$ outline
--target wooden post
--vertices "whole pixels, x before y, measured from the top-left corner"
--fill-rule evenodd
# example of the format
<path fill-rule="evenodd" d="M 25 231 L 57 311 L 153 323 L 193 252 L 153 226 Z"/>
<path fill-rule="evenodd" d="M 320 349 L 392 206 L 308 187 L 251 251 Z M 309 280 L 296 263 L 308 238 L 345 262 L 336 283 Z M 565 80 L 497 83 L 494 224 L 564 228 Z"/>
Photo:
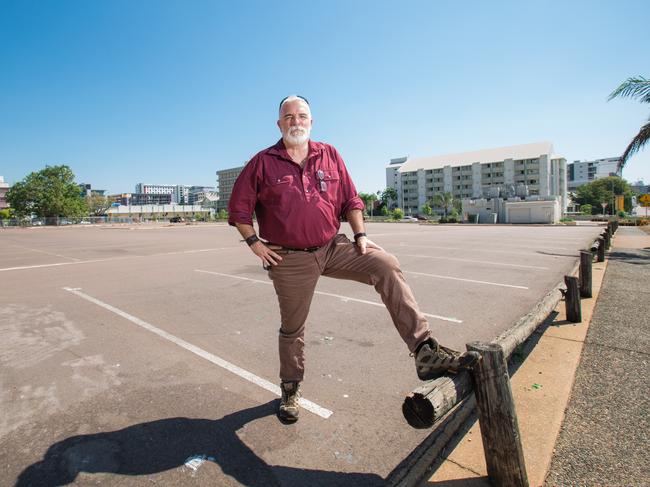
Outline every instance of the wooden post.
<path fill-rule="evenodd" d="M 581 307 L 579 291 L 578 278 L 573 276 L 565 276 L 564 278 L 567 288 L 565 296 L 566 312 L 566 317 L 568 321 L 575 323 L 581 322 Z"/>
<path fill-rule="evenodd" d="M 495 343 L 474 342 L 467 345 L 467 349 L 479 352 L 483 358 L 470 372 L 475 393 L 488 475 L 492 484 L 498 486 L 528 487 L 528 482 L 521 440 L 503 348 Z"/>
<path fill-rule="evenodd" d="M 605 239 L 605 250 L 609 250 L 611 245 L 611 235 L 609 227 L 608 227 L 604 235 Z"/>
<path fill-rule="evenodd" d="M 580 254 L 579 281 L 580 279 L 580 296 L 584 298 L 592 298 L 592 262 L 593 256 L 590 251 L 582 250 L 581 249 Z"/>
<path fill-rule="evenodd" d="M 602 236 L 598 238 L 597 258 L 597 262 L 604 262 L 605 258 L 605 240 Z"/>

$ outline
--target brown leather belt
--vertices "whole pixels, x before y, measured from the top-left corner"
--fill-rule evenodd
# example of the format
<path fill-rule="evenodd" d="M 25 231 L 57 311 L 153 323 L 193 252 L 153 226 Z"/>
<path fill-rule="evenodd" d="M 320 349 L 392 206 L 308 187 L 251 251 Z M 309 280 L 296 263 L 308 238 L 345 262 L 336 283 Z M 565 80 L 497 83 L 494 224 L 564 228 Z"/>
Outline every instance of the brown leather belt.
<path fill-rule="evenodd" d="M 267 242 L 266 245 L 272 250 L 281 250 L 292 251 L 307 252 L 312 253 L 317 251 L 323 247 L 319 246 L 304 248 L 293 248 L 279 245 L 271 243 L 272 242 Z"/>
<path fill-rule="evenodd" d="M 318 251 L 321 247 L 298 248 L 296 248 L 282 247 L 282 250 L 297 251 L 304 252 L 308 252 L 310 253 Z"/>

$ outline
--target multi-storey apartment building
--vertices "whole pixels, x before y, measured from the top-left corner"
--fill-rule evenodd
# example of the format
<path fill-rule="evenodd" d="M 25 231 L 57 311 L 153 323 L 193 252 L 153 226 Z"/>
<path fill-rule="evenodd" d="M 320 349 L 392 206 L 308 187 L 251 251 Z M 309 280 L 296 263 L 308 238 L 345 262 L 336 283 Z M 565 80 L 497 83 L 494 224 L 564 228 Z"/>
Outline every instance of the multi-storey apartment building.
<path fill-rule="evenodd" d="M 172 202 L 180 204 L 188 204 L 189 200 L 190 186 L 183 185 L 151 184 L 138 183 L 135 187 L 135 194 L 148 194 L 155 195 L 172 194 Z"/>
<path fill-rule="evenodd" d="M 622 177 L 622 169 L 619 157 L 611 157 L 609 158 L 598 159 L 591 161 L 583 161 L 577 160 L 567 165 L 567 173 L 568 189 L 573 190 L 580 186 L 588 183 L 594 180 L 610 176 L 615 176 Z"/>
<path fill-rule="evenodd" d="M 139 205 L 162 205 L 171 204 L 173 195 L 169 193 L 165 194 L 145 193 L 123 193 L 121 194 L 110 195 L 106 197 L 111 201 L 120 205 L 128 206 Z"/>
<path fill-rule="evenodd" d="M 237 167 L 216 171 L 217 181 L 217 191 L 219 199 L 217 203 L 217 210 L 226 209 L 227 208 L 234 184 L 237 178 L 244 168 L 244 166 Z"/>
<path fill-rule="evenodd" d="M 528 196 L 550 197 L 558 195 L 561 199 L 561 207 L 565 211 L 567 203 L 566 159 L 556 155 L 550 142 L 540 142 L 528 144 L 437 156 L 419 158 L 393 159 L 386 170 L 387 178 L 387 187 L 395 187 L 398 194 L 398 204 L 408 214 L 417 214 L 425 203 L 432 200 L 436 193 L 451 193 L 456 199 Z"/>
<path fill-rule="evenodd" d="M 9 188 L 9 184 L 4 181 L 4 177 L 0 175 L 0 209 L 3 209 L 8 207 L 8 205 L 6 201 L 6 194 Z"/>

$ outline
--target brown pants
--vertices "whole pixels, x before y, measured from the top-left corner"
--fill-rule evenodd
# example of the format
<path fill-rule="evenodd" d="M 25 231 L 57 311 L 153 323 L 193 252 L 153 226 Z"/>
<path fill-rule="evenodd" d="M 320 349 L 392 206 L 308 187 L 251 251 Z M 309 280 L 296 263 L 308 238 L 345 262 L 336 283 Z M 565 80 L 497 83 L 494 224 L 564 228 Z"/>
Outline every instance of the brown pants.
<path fill-rule="evenodd" d="M 396 258 L 387 252 L 369 248 L 365 255 L 361 255 L 356 247 L 344 234 L 339 234 L 330 242 L 315 252 L 281 250 L 277 251 L 283 259 L 280 263 L 270 269 L 269 275 L 273 282 L 279 302 L 281 321 L 279 337 L 280 377 L 282 381 L 302 381 L 304 374 L 304 342 L 305 324 L 316 285 L 321 275 L 334 278 L 352 280 L 374 286 L 391 315 L 394 324 L 410 351 L 414 351 L 419 343 L 430 336 L 429 326 L 425 318 L 420 312 L 411 290 L 405 281 Z"/>

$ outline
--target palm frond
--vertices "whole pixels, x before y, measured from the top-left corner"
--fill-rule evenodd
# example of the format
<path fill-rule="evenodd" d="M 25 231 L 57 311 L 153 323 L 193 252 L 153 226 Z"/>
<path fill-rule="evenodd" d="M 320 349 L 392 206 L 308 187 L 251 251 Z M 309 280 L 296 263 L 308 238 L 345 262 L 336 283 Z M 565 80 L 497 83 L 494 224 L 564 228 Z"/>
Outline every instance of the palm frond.
<path fill-rule="evenodd" d="M 628 159 L 644 146 L 650 139 L 650 121 L 643 126 L 642 126 L 639 132 L 632 140 L 628 145 L 623 154 L 620 161 L 621 167 L 623 167 Z"/>
<path fill-rule="evenodd" d="M 649 80 L 641 76 L 634 78 L 629 78 L 624 82 L 609 95 L 608 100 L 609 101 L 617 97 L 628 97 L 639 100 L 641 102 L 646 103 L 650 103 L 650 80 Z"/>

